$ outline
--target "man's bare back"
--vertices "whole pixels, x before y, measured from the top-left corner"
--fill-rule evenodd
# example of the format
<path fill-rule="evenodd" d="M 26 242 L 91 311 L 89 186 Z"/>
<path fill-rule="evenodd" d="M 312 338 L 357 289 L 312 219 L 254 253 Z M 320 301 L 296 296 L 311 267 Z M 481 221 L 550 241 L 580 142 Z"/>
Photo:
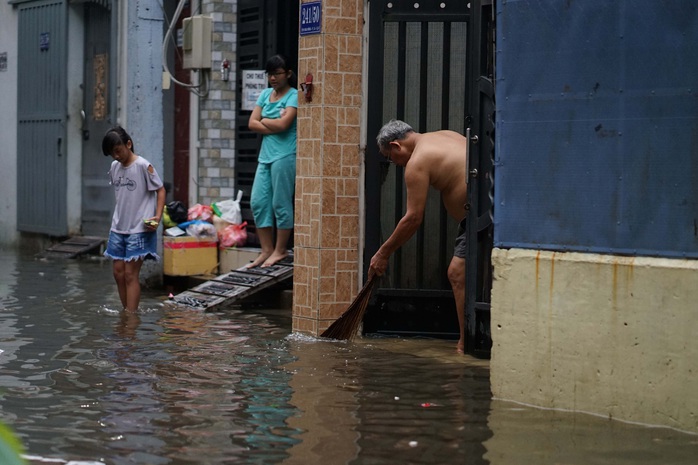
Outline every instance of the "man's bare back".
<path fill-rule="evenodd" d="M 466 175 L 467 139 L 456 132 L 445 130 L 426 133 L 417 133 L 407 123 L 397 120 L 392 120 L 381 128 L 376 139 L 382 156 L 399 166 L 403 166 L 407 199 L 405 212 L 392 233 L 383 243 L 371 259 L 369 267 L 369 277 L 373 272 L 379 276 L 385 273 L 390 256 L 416 233 L 422 223 L 426 206 L 428 193 L 431 186 L 441 192 L 444 205 L 450 216 L 460 222 L 465 216 L 465 206 L 467 194 Z M 465 344 L 464 319 L 465 293 L 465 258 L 454 251 L 447 273 L 453 292 L 459 325 L 460 337 L 456 347 L 459 353 L 463 353 Z"/>
<path fill-rule="evenodd" d="M 453 131 L 444 130 L 430 133 L 418 134 L 410 160 L 405 169 L 405 178 L 409 178 L 411 170 L 427 170 L 430 185 L 441 192 L 445 207 L 450 216 L 457 221 L 462 220 L 465 215 L 464 205 L 467 197 L 466 168 L 467 138 Z"/>

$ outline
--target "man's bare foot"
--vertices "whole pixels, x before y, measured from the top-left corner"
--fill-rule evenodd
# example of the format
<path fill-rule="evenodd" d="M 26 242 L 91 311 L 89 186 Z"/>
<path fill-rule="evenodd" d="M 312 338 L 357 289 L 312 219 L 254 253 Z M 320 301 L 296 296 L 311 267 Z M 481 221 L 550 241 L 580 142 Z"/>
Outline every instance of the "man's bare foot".
<path fill-rule="evenodd" d="M 268 253 L 262 252 L 254 261 L 244 267 L 248 269 L 256 267 L 263 265 L 267 259 L 269 259 L 272 254 Z"/>
<path fill-rule="evenodd" d="M 263 264 L 262 267 L 268 267 L 274 265 L 288 256 L 288 253 L 286 252 L 282 254 L 281 253 L 273 252 Z"/>
<path fill-rule="evenodd" d="M 460 340 L 459 340 L 457 344 L 456 351 L 457 354 L 464 354 L 464 341 Z"/>

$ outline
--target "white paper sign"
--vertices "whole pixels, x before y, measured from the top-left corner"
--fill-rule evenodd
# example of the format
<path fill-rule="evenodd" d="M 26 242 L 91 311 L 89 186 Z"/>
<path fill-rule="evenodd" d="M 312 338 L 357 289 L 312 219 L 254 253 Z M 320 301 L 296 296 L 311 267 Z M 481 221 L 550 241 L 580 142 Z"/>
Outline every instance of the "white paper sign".
<path fill-rule="evenodd" d="M 254 110 L 258 98 L 263 90 L 267 88 L 267 79 L 265 71 L 261 70 L 242 70 L 242 109 L 250 111 Z"/>

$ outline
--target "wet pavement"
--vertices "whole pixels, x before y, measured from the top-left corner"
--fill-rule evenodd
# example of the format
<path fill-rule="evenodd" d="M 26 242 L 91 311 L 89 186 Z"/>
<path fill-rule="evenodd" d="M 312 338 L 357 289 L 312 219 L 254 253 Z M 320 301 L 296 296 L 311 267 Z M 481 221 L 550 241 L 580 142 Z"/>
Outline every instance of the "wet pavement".
<path fill-rule="evenodd" d="M 291 333 L 291 310 L 236 305 L 208 313 L 164 306 L 165 290 L 144 289 L 140 313 L 131 316 L 122 314 L 111 274 L 111 263 L 96 257 L 73 260 L 36 260 L 33 254 L 0 250 L 0 420 L 11 427 L 24 443 L 29 463 L 114 464 L 371 464 L 698 464 L 698 436 L 666 429 L 627 424 L 587 415 L 543 410 L 491 399 L 488 362 L 454 354 L 454 341 L 415 339 L 364 338 L 351 343 L 319 340 Z"/>

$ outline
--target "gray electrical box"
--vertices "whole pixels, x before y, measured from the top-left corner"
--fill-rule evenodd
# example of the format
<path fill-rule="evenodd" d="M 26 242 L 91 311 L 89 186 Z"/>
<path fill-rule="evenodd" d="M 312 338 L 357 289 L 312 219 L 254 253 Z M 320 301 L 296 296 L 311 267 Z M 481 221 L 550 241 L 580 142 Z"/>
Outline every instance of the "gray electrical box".
<path fill-rule="evenodd" d="M 183 69 L 210 69 L 212 62 L 212 18 L 202 15 L 198 15 L 183 19 L 182 36 L 183 60 Z"/>

